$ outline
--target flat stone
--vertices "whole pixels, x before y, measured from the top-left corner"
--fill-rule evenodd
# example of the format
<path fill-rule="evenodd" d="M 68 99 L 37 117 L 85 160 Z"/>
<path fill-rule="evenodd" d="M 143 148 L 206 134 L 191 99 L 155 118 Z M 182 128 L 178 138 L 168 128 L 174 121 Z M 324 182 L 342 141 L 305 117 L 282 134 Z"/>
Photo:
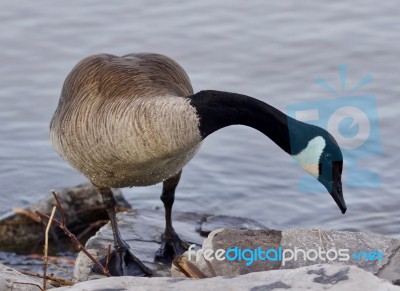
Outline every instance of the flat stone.
<path fill-rule="evenodd" d="M 397 281 L 396 285 L 400 285 L 400 253 L 399 249 L 396 249 L 394 253 L 393 252 L 390 258 L 389 256 L 389 262 L 386 264 L 380 269 L 379 270 L 376 275 L 381 278 L 384 278 L 390 280 L 394 282 Z"/>
<path fill-rule="evenodd" d="M 208 277 L 219 275 L 236 275 L 278 269 L 291 269 L 323 263 L 354 265 L 380 277 L 394 281 L 400 279 L 400 240 L 376 234 L 344 231 L 326 231 L 318 229 L 294 229 L 282 231 L 270 230 L 242 230 L 220 229 L 210 233 L 208 237 L 203 243 L 201 252 L 193 253 L 185 252 L 184 256 L 195 265 Z M 265 252 L 260 259 L 258 247 L 264 252 L 272 248 L 278 254 L 281 247 L 282 258 L 292 256 L 288 250 L 294 254 L 297 247 L 298 259 L 284 260 L 276 256 L 274 252 L 270 252 L 270 259 L 265 259 Z M 220 260 L 215 259 L 215 252 L 219 249 L 227 251 L 231 249 L 229 257 L 235 260 L 228 260 L 225 256 Z M 177 277 L 185 276 L 173 265 L 172 270 L 172 276 Z M 206 250 L 211 250 L 213 254 L 209 260 L 204 259 Z M 241 251 L 242 255 L 238 253 L 238 257 L 234 259 L 236 248 Z M 311 252 L 305 260 L 303 250 L 306 254 L 309 250 Z M 321 258 L 313 250 L 321 251 Z M 377 251 L 381 252 L 381 258 L 377 256 Z M 347 260 L 339 260 L 339 258 L 345 258 L 347 253 Z M 242 253 L 246 249 L 247 254 Z"/>
<path fill-rule="evenodd" d="M 281 231 L 265 229 L 261 230 L 255 230 L 251 229 L 245 230 L 221 229 L 213 231 L 203 243 L 202 250 L 195 253 L 190 254 L 186 251 L 184 255 L 190 261 L 199 267 L 200 270 L 208 277 L 228 275 L 236 275 L 245 274 L 253 272 L 265 271 L 280 268 L 280 262 L 255 260 L 250 265 L 248 261 L 242 259 L 232 261 L 215 259 L 215 252 L 211 256 L 211 260 L 206 260 L 206 250 L 213 250 L 214 252 L 219 249 L 228 250 L 232 248 L 234 250 L 230 256 L 232 258 L 240 253 L 236 251 L 247 249 L 253 250 L 261 246 L 265 249 L 273 248 L 276 249 L 279 247 L 282 235 Z M 172 269 L 172 276 L 180 276 L 174 265 Z"/>
<path fill-rule="evenodd" d="M 34 278 L 23 274 L 11 268 L 4 265 L 0 264 L 0 291 L 36 291 L 40 290 L 36 285 L 43 287 L 43 279 L 38 278 Z M 53 288 L 48 283 L 46 288 Z M 30 283 L 28 284 L 19 284 L 21 283 Z"/>
<path fill-rule="evenodd" d="M 252 229 L 256 230 L 259 229 L 267 229 L 266 226 L 258 222 L 248 218 L 236 217 L 227 216 L 223 215 L 211 215 L 206 218 L 202 223 L 200 228 L 201 234 L 206 236 L 212 231 L 217 229 L 228 228 L 232 228 L 232 225 L 234 225 L 233 229 L 241 229 L 239 230 Z"/>
<path fill-rule="evenodd" d="M 350 265 L 355 265 L 363 269 L 379 276 L 383 275 L 377 273 L 386 265 L 388 265 L 390 259 L 400 246 L 400 240 L 378 234 L 342 231 L 328 231 L 317 229 L 292 229 L 283 231 L 281 244 L 282 248 L 290 249 L 299 248 L 306 250 L 311 249 L 316 249 L 320 248 L 324 251 L 332 250 L 347 249 L 350 257 L 349 261 L 342 261 L 342 263 Z M 299 259 L 296 261 L 289 261 L 281 268 L 295 268 L 307 265 L 330 262 L 327 260 L 322 260 L 318 257 L 315 261 Z M 368 254 L 375 251 L 381 251 L 383 260 L 368 258 Z M 389 276 L 389 272 L 392 268 L 396 268 L 396 266 L 389 267 L 385 267 L 387 270 L 384 277 L 388 279 L 400 279 L 400 272 L 395 276 Z"/>
<path fill-rule="evenodd" d="M 327 289 L 335 291 L 344 291 L 385 290 L 390 291 L 400 290 L 400 287 L 396 286 L 385 280 L 378 278 L 369 272 L 367 272 L 355 266 L 322 264 L 292 269 L 257 272 L 231 277 L 220 276 L 203 279 L 172 278 L 158 277 L 154 278 L 124 277 L 103 278 L 98 280 L 93 280 L 79 283 L 73 286 L 58 288 L 57 291 L 106 291 L 126 291 L 149 290 L 155 291 L 174 290 L 188 290 L 211 291 L 215 290 L 250 291 L 293 290 L 320 290 Z"/>
<path fill-rule="evenodd" d="M 154 276 L 171 276 L 170 266 L 165 265 L 154 261 L 154 255 L 161 244 L 161 236 L 164 231 L 165 223 L 164 209 L 160 210 L 141 210 L 118 213 L 117 218 L 118 224 L 123 238 L 129 245 L 133 253 L 149 267 L 153 272 Z M 194 244 L 199 247 L 203 243 L 204 237 L 201 230 L 203 224 L 211 215 L 183 212 L 173 211 L 173 221 L 174 229 L 182 239 L 190 244 Z M 109 243 L 113 247 L 113 237 L 110 224 L 107 224 L 98 231 L 95 236 L 91 237 L 86 244 L 86 248 L 98 259 L 106 256 L 106 250 Z M 85 255 L 79 254 L 75 264 L 74 277 L 79 281 L 85 281 L 89 279 L 102 277 L 91 272 L 91 267 L 93 264 Z M 221 225 L 225 225 L 231 228 L 242 228 L 244 225 L 261 227 L 262 225 L 253 220 L 245 219 L 242 221 L 236 217 L 232 217 L 230 221 L 228 216 L 212 216 L 213 224 L 216 228 Z M 207 228 L 212 230 L 212 224 L 208 224 Z M 218 222 L 220 218 L 221 222 Z"/>

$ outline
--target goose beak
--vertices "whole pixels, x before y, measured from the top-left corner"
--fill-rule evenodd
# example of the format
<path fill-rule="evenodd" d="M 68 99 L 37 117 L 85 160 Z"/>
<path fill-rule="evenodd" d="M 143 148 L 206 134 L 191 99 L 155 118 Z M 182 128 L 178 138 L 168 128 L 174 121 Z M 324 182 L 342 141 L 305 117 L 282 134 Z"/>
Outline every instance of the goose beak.
<path fill-rule="evenodd" d="M 334 188 L 331 194 L 331 195 L 343 214 L 346 212 L 347 208 L 346 204 L 343 197 L 342 186 L 340 182 L 340 185 L 338 185 L 335 187 Z"/>
<path fill-rule="evenodd" d="M 334 199 L 340 209 L 342 213 L 342 214 L 346 214 L 345 213 L 347 209 L 347 207 L 343 198 L 344 197 L 340 197 L 336 199 L 335 197 Z"/>

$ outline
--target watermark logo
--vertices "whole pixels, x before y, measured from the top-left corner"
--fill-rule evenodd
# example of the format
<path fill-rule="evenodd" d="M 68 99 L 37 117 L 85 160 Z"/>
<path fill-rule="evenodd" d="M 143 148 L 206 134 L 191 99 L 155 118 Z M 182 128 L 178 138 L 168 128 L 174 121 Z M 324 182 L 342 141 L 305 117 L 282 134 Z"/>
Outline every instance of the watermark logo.
<path fill-rule="evenodd" d="M 333 95 L 336 97 L 334 98 L 298 103 L 287 106 L 286 113 L 297 120 L 316 125 L 325 129 L 333 135 L 341 148 L 345 162 L 345 166 L 344 177 L 346 185 L 351 188 L 378 188 L 380 185 L 380 178 L 378 174 L 369 170 L 370 169 L 360 167 L 358 162 L 362 159 L 381 155 L 381 144 L 376 97 L 371 94 L 362 94 L 358 91 L 373 80 L 370 75 L 364 76 L 361 81 L 349 90 L 346 88 L 348 65 L 339 65 L 340 79 L 340 89 L 337 90 L 326 81 L 319 76 L 314 82 Z M 299 182 L 300 191 L 317 193 L 325 191 L 322 185 L 318 183 L 310 175 L 304 175 Z"/>
<path fill-rule="evenodd" d="M 309 249 L 305 250 L 301 248 L 287 249 L 282 247 L 265 249 L 260 246 L 254 249 L 242 248 L 235 246 L 228 249 L 219 249 L 215 250 L 211 249 L 202 249 L 196 250 L 196 245 L 192 244 L 188 250 L 188 259 L 191 260 L 196 256 L 196 260 L 202 256 L 205 260 L 210 261 L 216 260 L 221 261 L 225 260 L 230 261 L 241 261 L 245 262 L 246 266 L 251 266 L 256 261 L 280 261 L 283 267 L 287 262 L 294 261 L 306 261 L 333 262 L 335 261 L 346 262 L 352 259 L 359 261 L 384 261 L 383 252 L 379 250 L 365 251 L 356 252 L 351 255 L 349 249 L 339 249 L 333 248 L 325 250 L 320 247 L 317 249 Z"/>

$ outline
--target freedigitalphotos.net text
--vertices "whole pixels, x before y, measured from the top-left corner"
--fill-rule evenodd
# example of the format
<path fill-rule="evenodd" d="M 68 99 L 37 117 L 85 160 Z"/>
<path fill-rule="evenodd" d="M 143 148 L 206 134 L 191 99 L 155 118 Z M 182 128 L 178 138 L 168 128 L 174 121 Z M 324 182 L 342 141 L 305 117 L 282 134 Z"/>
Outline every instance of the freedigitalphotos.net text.
<path fill-rule="evenodd" d="M 350 255 L 349 249 L 339 249 L 333 248 L 325 250 L 320 247 L 317 249 L 309 249 L 305 250 L 300 248 L 295 247 L 293 250 L 280 247 L 276 248 L 263 249 L 261 246 L 253 249 L 245 248 L 243 249 L 236 246 L 228 249 L 229 250 L 219 249 L 215 250 L 209 249 L 205 249 L 195 250 L 195 245 L 193 244 L 189 247 L 188 254 L 189 261 L 195 256 L 202 256 L 209 261 L 216 260 L 221 261 L 225 260 L 232 261 L 245 261 L 247 266 L 251 265 L 256 261 L 281 261 L 282 266 L 285 266 L 286 262 L 291 261 L 296 261 L 300 260 L 305 261 L 317 261 L 317 260 L 330 262 L 337 261 L 349 261 L 351 258 L 360 261 L 383 261 L 383 254 L 380 250 L 364 251 L 356 252 Z"/>

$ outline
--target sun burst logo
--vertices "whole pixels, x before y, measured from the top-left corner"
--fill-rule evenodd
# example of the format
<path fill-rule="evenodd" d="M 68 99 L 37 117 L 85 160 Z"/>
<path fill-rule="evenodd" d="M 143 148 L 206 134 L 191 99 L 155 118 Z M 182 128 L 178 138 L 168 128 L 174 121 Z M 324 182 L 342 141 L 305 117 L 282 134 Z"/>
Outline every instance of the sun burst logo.
<path fill-rule="evenodd" d="M 336 89 L 321 77 L 316 78 L 315 83 L 327 91 L 330 95 L 334 95 L 334 98 L 302 102 L 290 105 L 285 108 L 288 115 L 299 120 L 322 127 L 327 130 L 334 136 L 342 150 L 345 161 L 345 168 L 343 177 L 346 186 L 352 188 L 376 188 L 380 186 L 380 176 L 366 167 L 361 167 L 359 162 L 362 159 L 381 155 L 381 145 L 376 97 L 371 94 L 360 93 L 360 90 L 372 81 L 371 75 L 366 75 L 348 91 L 347 88 L 347 79 L 348 65 L 339 65 L 340 84 L 339 89 Z M 323 187 L 319 185 L 316 181 L 312 181 L 312 177 L 305 176 L 301 178 L 299 185 L 302 192 L 324 192 Z"/>

